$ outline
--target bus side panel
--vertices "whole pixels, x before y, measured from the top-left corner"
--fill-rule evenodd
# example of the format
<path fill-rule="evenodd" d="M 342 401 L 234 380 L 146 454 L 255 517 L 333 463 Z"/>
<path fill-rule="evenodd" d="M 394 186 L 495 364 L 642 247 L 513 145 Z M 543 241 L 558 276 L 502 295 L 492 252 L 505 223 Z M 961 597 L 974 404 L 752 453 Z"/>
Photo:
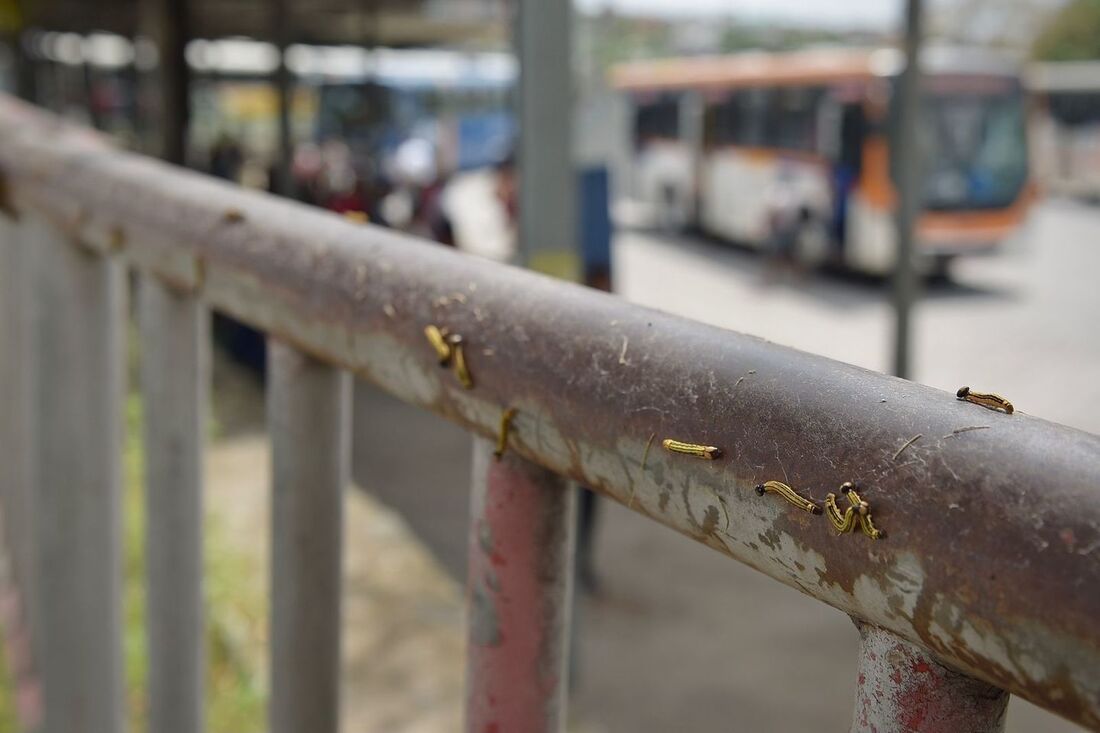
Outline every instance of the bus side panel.
<path fill-rule="evenodd" d="M 686 142 L 675 140 L 656 140 L 647 143 L 636 153 L 635 174 L 636 196 L 652 211 L 657 222 L 662 226 L 678 229 L 686 227 L 691 221 L 694 195 L 694 158 L 690 145 Z"/>
<path fill-rule="evenodd" d="M 814 220 L 830 225 L 832 208 L 831 184 L 824 163 L 793 155 L 787 155 L 780 151 L 745 148 L 724 148 L 705 154 L 703 164 L 703 193 L 701 203 L 701 224 L 704 231 L 710 234 L 758 248 L 766 247 L 770 234 L 769 213 L 778 186 L 789 187 L 794 197 Z M 781 180 L 781 171 L 785 171 L 785 180 Z"/>
<path fill-rule="evenodd" d="M 852 193 L 848 208 L 847 236 L 844 250 L 846 265 L 858 271 L 875 275 L 885 275 L 893 270 L 896 254 L 896 223 L 892 207 L 885 208 L 880 201 L 876 201 L 857 191 Z"/>
<path fill-rule="evenodd" d="M 888 141 L 885 135 L 869 135 L 864 139 L 861 154 L 861 175 L 857 187 L 851 192 L 847 212 L 844 258 L 846 266 L 870 274 L 885 274 L 893 270 L 896 253 L 896 233 L 895 214 L 897 194 L 891 177 Z"/>

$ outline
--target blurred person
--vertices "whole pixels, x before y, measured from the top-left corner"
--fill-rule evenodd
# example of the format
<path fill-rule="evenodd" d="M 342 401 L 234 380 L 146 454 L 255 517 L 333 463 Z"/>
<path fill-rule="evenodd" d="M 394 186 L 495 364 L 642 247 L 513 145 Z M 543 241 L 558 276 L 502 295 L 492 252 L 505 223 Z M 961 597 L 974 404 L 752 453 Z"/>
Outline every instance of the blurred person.
<path fill-rule="evenodd" d="M 294 197 L 306 203 L 317 205 L 321 204 L 318 188 L 320 175 L 323 168 L 323 159 L 320 146 L 311 142 L 299 144 L 295 149 L 291 165 L 291 175 Z"/>
<path fill-rule="evenodd" d="M 496 166 L 496 179 L 494 192 L 504 210 L 508 224 L 514 231 L 518 220 L 518 180 L 514 154 L 509 154 Z"/>
<path fill-rule="evenodd" d="M 396 227 L 449 246 L 455 246 L 453 227 L 445 206 L 443 194 L 449 181 L 448 175 L 441 172 L 436 146 L 427 138 L 418 136 L 410 138 L 399 145 L 389 162 L 388 168 L 395 187 L 384 204 L 383 215 Z"/>
<path fill-rule="evenodd" d="M 230 133 L 222 132 L 218 137 L 210 152 L 209 169 L 211 175 L 233 182 L 238 182 L 240 174 L 244 161 L 244 152 L 239 142 Z"/>

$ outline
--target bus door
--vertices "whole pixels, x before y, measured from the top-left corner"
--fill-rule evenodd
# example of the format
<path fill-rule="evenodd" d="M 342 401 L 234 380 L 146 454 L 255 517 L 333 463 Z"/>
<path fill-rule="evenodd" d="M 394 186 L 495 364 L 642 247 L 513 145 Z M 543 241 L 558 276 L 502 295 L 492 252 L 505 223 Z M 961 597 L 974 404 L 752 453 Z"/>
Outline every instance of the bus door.
<path fill-rule="evenodd" d="M 866 133 L 866 119 L 862 101 L 842 103 L 840 111 L 839 145 L 833 171 L 834 205 L 834 229 L 833 233 L 839 252 L 843 254 L 847 233 L 847 224 L 850 200 L 860 178 L 864 140 Z"/>
<path fill-rule="evenodd" d="M 819 120 L 819 139 L 818 148 L 828 161 L 832 196 L 832 208 L 829 235 L 834 244 L 836 254 L 842 258 L 847 237 L 851 198 L 857 187 L 862 170 L 863 149 L 866 136 L 867 126 L 862 94 L 856 89 L 837 88 L 829 91 L 822 102 Z"/>

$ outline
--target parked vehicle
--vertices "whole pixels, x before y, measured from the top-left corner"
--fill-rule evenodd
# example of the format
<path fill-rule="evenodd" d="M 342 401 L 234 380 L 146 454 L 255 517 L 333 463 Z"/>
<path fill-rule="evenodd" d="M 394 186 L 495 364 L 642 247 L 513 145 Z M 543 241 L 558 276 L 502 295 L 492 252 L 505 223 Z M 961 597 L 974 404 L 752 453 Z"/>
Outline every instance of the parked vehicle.
<path fill-rule="evenodd" d="M 1037 179 L 1044 188 L 1056 193 L 1100 200 L 1100 61 L 1036 63 L 1029 68 L 1028 84 L 1034 103 L 1033 127 L 1034 157 Z"/>
<path fill-rule="evenodd" d="M 903 58 L 893 50 L 822 49 L 782 54 L 754 53 L 723 57 L 675 59 L 621 65 L 612 71 L 612 84 L 630 98 L 634 124 L 634 193 L 664 226 L 694 228 L 757 248 L 771 247 L 776 240 L 775 221 L 790 223 L 790 216 L 776 216 L 775 201 L 797 201 L 797 226 L 793 246 L 799 260 L 814 262 L 829 258 L 861 271 L 886 274 L 894 267 L 896 244 L 894 213 L 896 196 L 889 139 L 894 119 L 893 93 Z M 953 257 L 994 251 L 1022 224 L 1031 199 L 1024 96 L 1019 71 L 1012 65 L 984 55 L 936 49 L 922 58 L 924 75 L 920 125 L 925 206 L 917 227 L 918 257 L 925 270 L 942 269 Z"/>

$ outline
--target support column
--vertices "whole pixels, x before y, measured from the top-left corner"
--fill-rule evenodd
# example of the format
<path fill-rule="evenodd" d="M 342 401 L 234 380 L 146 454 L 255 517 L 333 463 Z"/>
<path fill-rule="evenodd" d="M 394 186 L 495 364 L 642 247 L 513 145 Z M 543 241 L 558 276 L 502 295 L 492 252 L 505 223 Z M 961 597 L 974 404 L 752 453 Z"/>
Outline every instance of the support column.
<path fill-rule="evenodd" d="M 152 109 L 146 109 L 146 114 L 153 119 L 145 124 L 146 129 L 153 132 L 150 153 L 178 165 L 185 165 L 190 111 L 190 72 L 185 55 L 187 44 L 191 39 L 190 2 L 186 0 L 141 0 L 140 9 L 142 15 L 140 25 L 144 37 L 153 41 L 157 49 L 158 61 L 156 68 L 147 71 L 142 81 L 143 101 Z"/>
<path fill-rule="evenodd" d="M 581 274 L 576 218 L 576 178 L 572 147 L 573 99 L 571 48 L 572 3 L 541 0 L 520 0 L 516 28 L 515 44 L 520 66 L 518 93 L 519 146 L 518 155 L 519 185 L 519 225 L 518 238 L 521 263 L 532 269 L 572 281 L 579 281 Z"/>
<path fill-rule="evenodd" d="M 906 379 L 911 378 L 911 335 L 912 308 L 918 296 L 919 284 L 914 262 L 914 231 L 921 208 L 923 190 L 920 172 L 921 161 L 918 149 L 918 120 L 920 104 L 920 55 L 922 35 L 922 0 L 907 0 L 905 39 L 906 64 L 898 88 L 897 124 L 895 138 L 891 141 L 896 165 L 895 181 L 898 189 L 896 220 L 897 234 L 897 247 L 893 287 L 895 314 L 894 375 Z"/>
<path fill-rule="evenodd" d="M 286 58 L 291 36 L 291 19 L 288 6 L 288 0 L 272 0 L 272 30 L 279 56 L 279 62 L 274 74 L 273 82 L 278 100 L 278 144 L 276 153 L 277 157 L 273 171 L 275 179 L 272 189 L 283 196 L 293 196 L 291 170 L 293 153 L 292 124 L 291 120 L 293 92 L 293 82 Z"/>

